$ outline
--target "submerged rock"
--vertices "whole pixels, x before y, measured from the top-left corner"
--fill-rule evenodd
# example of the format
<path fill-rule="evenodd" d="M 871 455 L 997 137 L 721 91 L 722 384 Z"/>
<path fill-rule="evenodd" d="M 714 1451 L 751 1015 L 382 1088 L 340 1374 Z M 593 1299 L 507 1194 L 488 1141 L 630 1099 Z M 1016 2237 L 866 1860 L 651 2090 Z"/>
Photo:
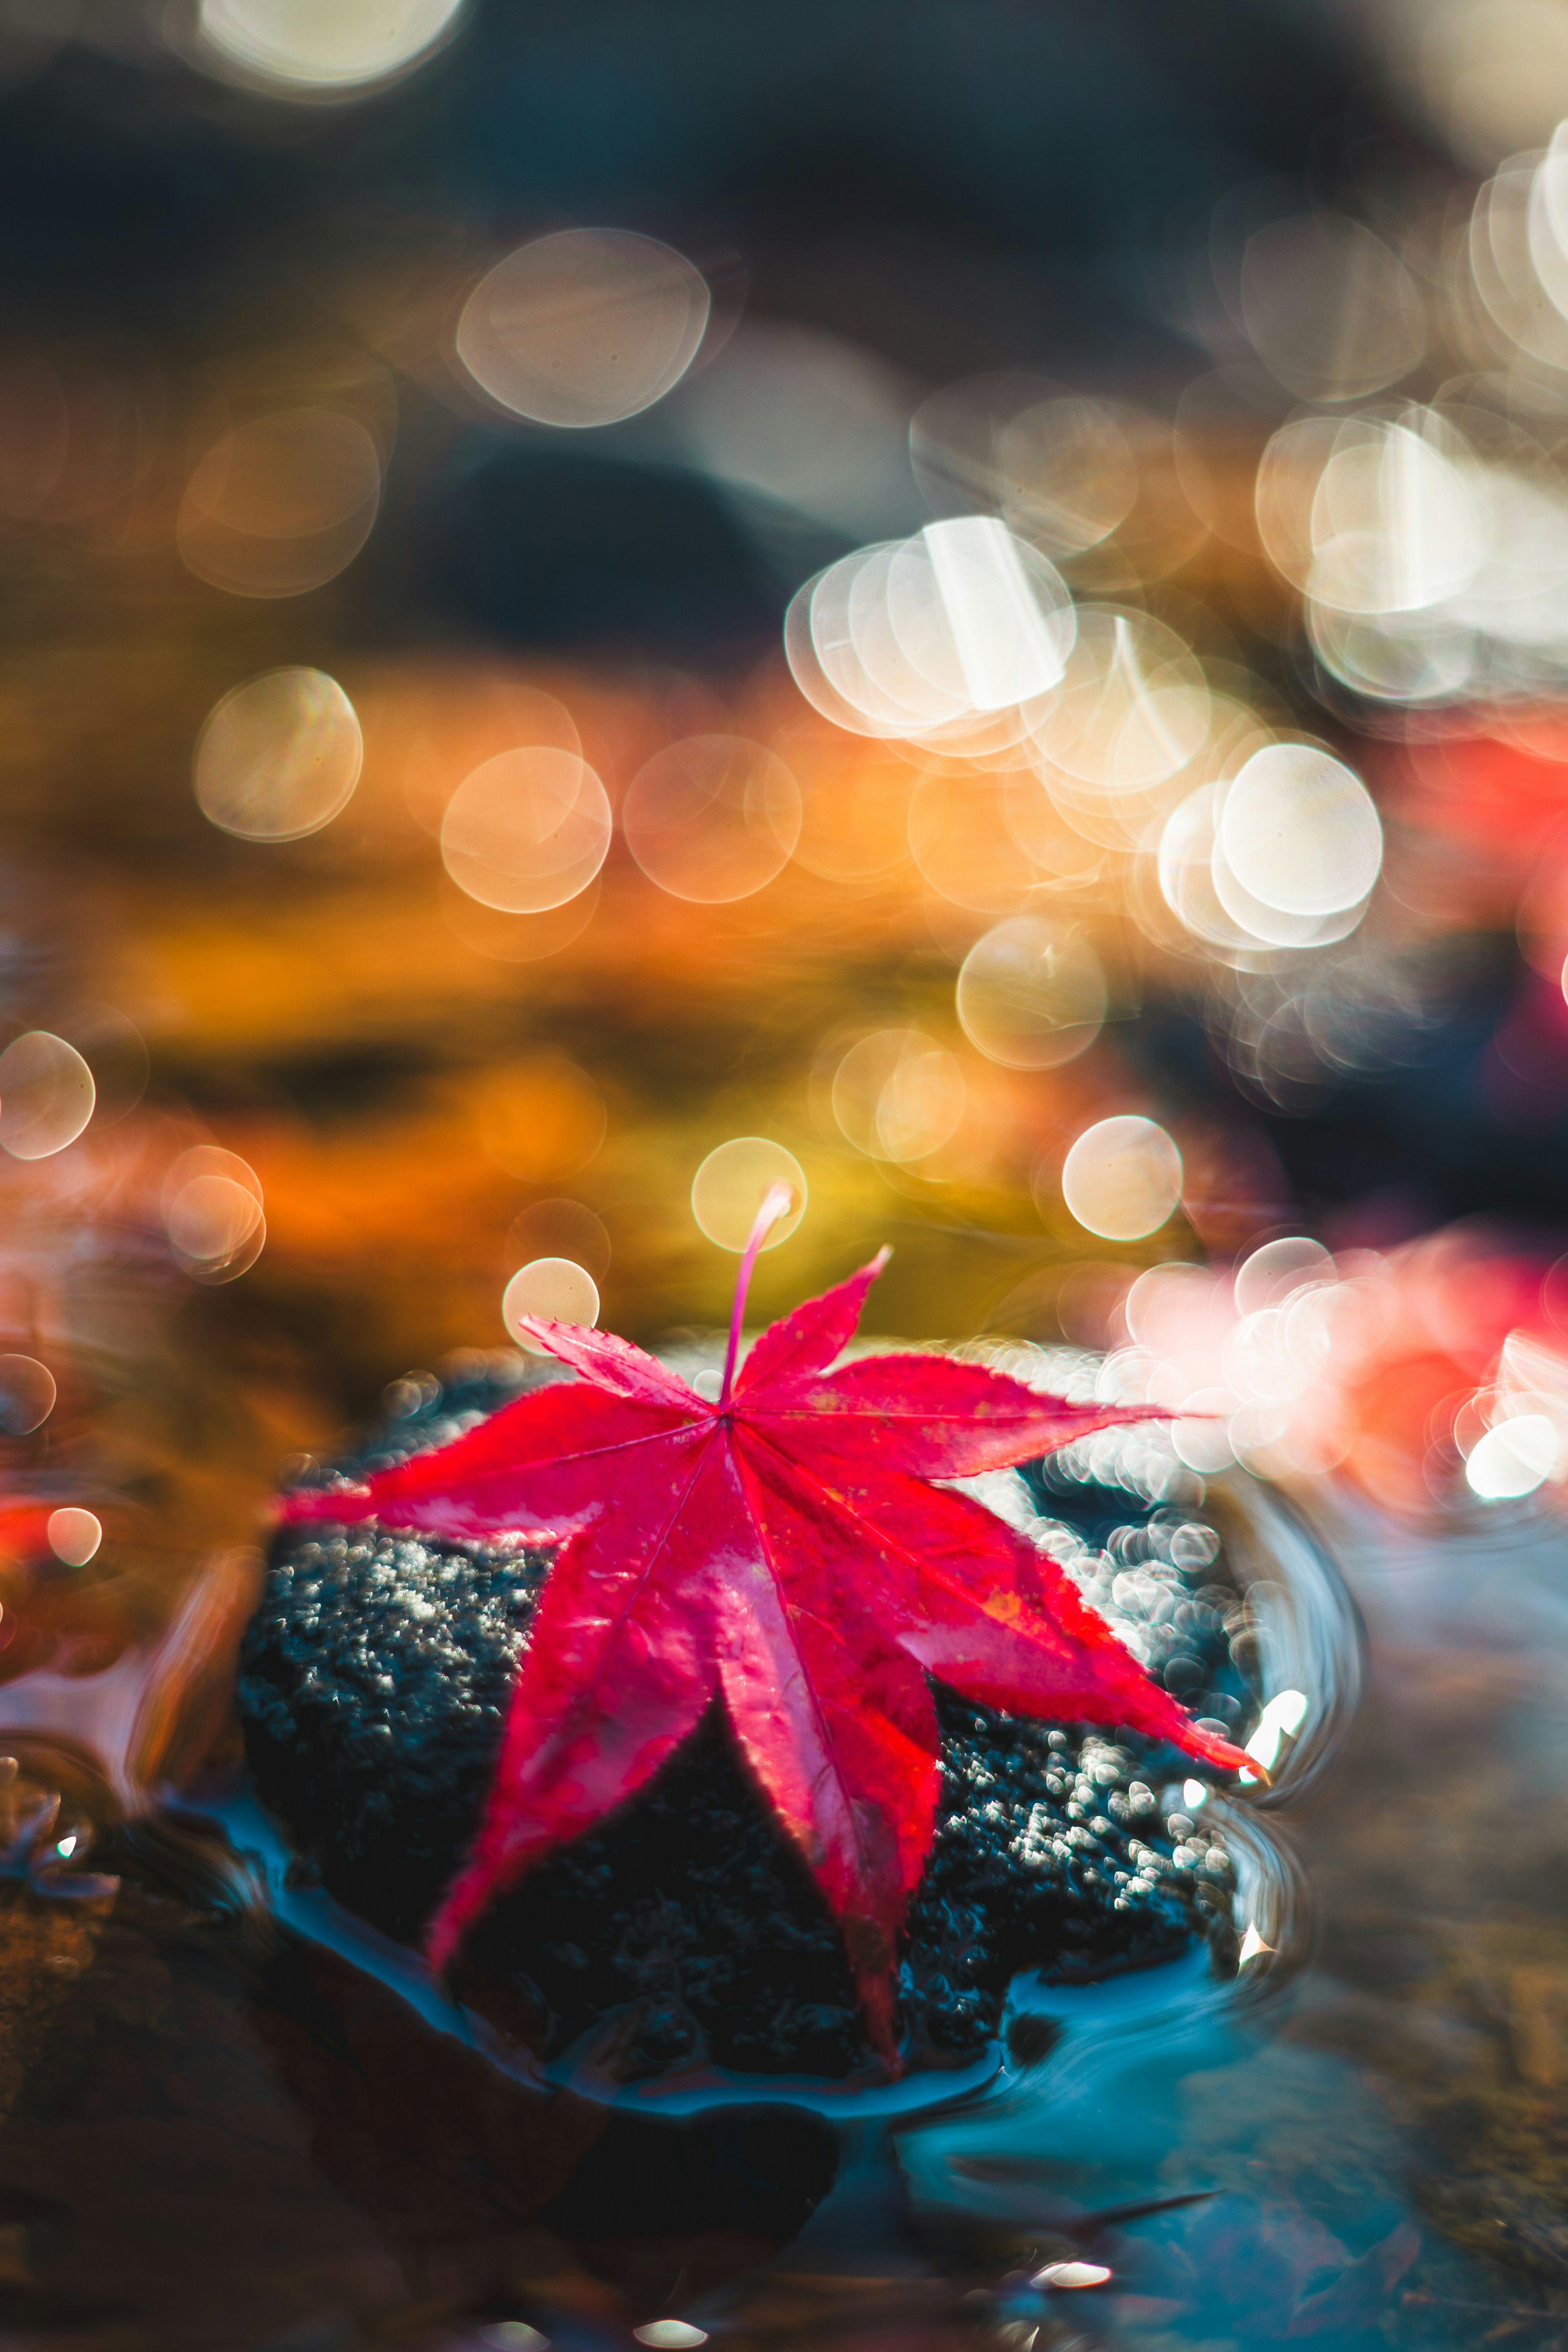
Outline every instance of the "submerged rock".
<path fill-rule="evenodd" d="M 334 1897 L 385 1933 L 416 1943 L 476 1829 L 551 1554 L 519 1544 L 442 1543 L 390 1529 L 312 1523 L 280 1531 L 244 1647 L 238 1701 L 256 1787 Z M 708 2059 L 746 2073 L 847 2074 L 870 2060 L 837 1927 L 807 1869 L 769 1815 L 716 1709 L 652 1783 L 597 1829 L 541 1864 L 493 1906 L 468 1940 L 464 1963 L 508 1980 L 526 2008 L 529 2038 L 552 2056 L 620 2011 L 635 2074 Z M 1007 1982 L 1022 1968 L 1078 1979 L 1173 1957 L 1197 1933 L 1229 1934 L 1229 1860 L 1167 1802 L 1166 1782 L 1193 1769 L 1176 1752 L 1133 1738 L 1017 1718 L 936 1687 L 943 1773 L 935 1842 L 910 1914 L 900 1985 L 900 2018 L 913 2057 L 963 2056 L 995 2033 Z M 1161 1605 L 1126 1621 L 1142 1654 L 1184 1698 L 1225 1709 L 1227 1726 L 1241 1710 L 1208 1530 L 1182 1567 L 1182 1513 L 1163 1530 L 1131 1494 L 1065 1476 L 1058 1461 L 1034 1494 L 1063 1517 L 1035 1526 L 1059 1536 L 1088 1594 L 1111 1609 L 1110 1584 L 1149 1583 Z M 517 1393 L 517 1381 L 482 1365 L 463 1377 L 395 1384 L 396 1421 L 343 1468 L 352 1474 L 447 1440 Z M 1094 1539 L 1108 1507 L 1143 1520 L 1143 1566 L 1123 1567 Z M 1027 1486 L 1012 1478 L 1010 1496 L 1027 1511 Z"/>

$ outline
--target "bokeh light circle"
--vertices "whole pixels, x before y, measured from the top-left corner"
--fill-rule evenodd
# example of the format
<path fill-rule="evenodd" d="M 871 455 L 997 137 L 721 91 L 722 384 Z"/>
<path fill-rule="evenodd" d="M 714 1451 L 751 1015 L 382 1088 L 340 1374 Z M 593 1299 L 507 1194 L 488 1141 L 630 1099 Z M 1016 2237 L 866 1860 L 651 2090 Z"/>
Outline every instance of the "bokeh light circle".
<path fill-rule="evenodd" d="M 97 1096 L 92 1075 L 85 1058 L 64 1039 L 47 1031 L 35 1030 L 14 1040 L 0 1055 L 0 1144 L 13 1158 L 31 1161 L 51 1156 L 75 1141 L 91 1119 Z"/>
<path fill-rule="evenodd" d="M 1418 285 L 1394 252 L 1362 223 L 1343 214 L 1323 212 L 1271 222 L 1250 236 L 1240 260 L 1237 292 L 1247 337 L 1269 371 L 1299 398 L 1327 403 L 1362 397 L 1399 379 L 1420 360 L 1427 340 Z"/>
<path fill-rule="evenodd" d="M 441 855 L 448 875 L 460 889 L 483 905 L 510 913 L 536 913 L 564 905 L 587 887 L 603 867 L 614 829 L 610 803 L 597 773 L 575 754 L 548 745 L 510 750 L 483 762 L 458 788 L 447 805 L 440 834 Z"/>
<path fill-rule="evenodd" d="M 805 1176 L 797 1160 L 780 1144 L 760 1137 L 736 1137 L 719 1146 L 701 1162 L 692 1181 L 691 1210 L 700 1230 L 717 1246 L 738 1254 L 744 1249 L 766 1194 L 777 1183 L 788 1184 L 795 1196 L 791 1210 L 772 1227 L 763 1248 L 775 1248 L 795 1232 L 805 1212 L 808 1196 Z"/>
<path fill-rule="evenodd" d="M 254 1233 L 264 1212 L 250 1192 L 231 1176 L 211 1173 L 195 1177 L 182 1188 L 172 1202 L 165 1221 L 171 1242 L 180 1256 L 209 1265 L 230 1262 Z"/>
<path fill-rule="evenodd" d="M 161 1192 L 161 1210 L 171 1246 L 183 1270 L 199 1282 L 214 1285 L 228 1282 L 247 1271 L 260 1255 L 266 1237 L 263 1191 L 255 1171 L 241 1156 L 214 1145 L 197 1145 L 178 1155 L 166 1173 Z"/>
<path fill-rule="evenodd" d="M 79 1507 L 61 1507 L 51 1513 L 47 1523 L 47 1538 L 56 1557 L 68 1565 L 79 1567 L 87 1565 L 97 1554 L 102 1540 L 102 1526 L 94 1513 Z"/>
<path fill-rule="evenodd" d="M 1208 878 L 1218 906 L 1245 939 L 1274 948 L 1310 950 L 1345 936 L 1359 925 L 1367 908 L 1363 898 L 1350 907 L 1323 916 L 1284 911 L 1247 889 L 1226 857 L 1217 821 L 1223 814 L 1226 787 L 1216 788 L 1214 804 L 1217 824 L 1211 849 Z"/>
<path fill-rule="evenodd" d="M 784 647 L 793 679 L 805 699 L 823 717 L 848 732 L 872 737 L 896 737 L 910 732 L 908 713 L 871 711 L 869 688 L 848 639 L 847 596 L 867 550 L 841 559 L 803 584 L 787 607 L 784 627 Z"/>
<path fill-rule="evenodd" d="M 489 759 L 521 747 L 546 747 L 581 756 L 583 746 L 576 719 L 558 697 L 523 678 L 507 673 L 464 670 L 447 691 L 434 697 L 403 742 L 399 763 L 405 801 L 417 825 L 438 841 L 447 805 L 458 786 Z"/>
<path fill-rule="evenodd" d="M 226 432 L 204 452 L 191 473 L 177 518 L 176 537 L 181 558 L 195 575 L 227 593 L 262 600 L 293 596 L 323 585 L 344 570 L 365 544 L 378 515 L 382 486 L 382 458 L 377 444 L 362 422 L 332 409 L 289 408 L 252 418 Z"/>
<path fill-rule="evenodd" d="M 1247 760 L 1225 794 L 1217 829 L 1218 847 L 1242 888 L 1268 907 L 1299 917 L 1321 917 L 1346 911 L 1364 899 L 1377 880 L 1383 858 L 1383 828 L 1369 793 L 1348 767 L 1316 747 L 1297 742 L 1268 745 Z"/>
<path fill-rule="evenodd" d="M 421 62 L 449 37 L 463 11 L 466 0 L 201 0 L 198 21 L 201 44 L 211 62 L 234 77 L 278 96 L 300 100 L 350 97 L 384 84 Z"/>
<path fill-rule="evenodd" d="M 1068 1062 L 1091 1045 L 1105 1019 L 1108 1001 L 1104 974 L 1092 948 L 1079 932 L 1043 916 L 1019 914 L 994 926 L 969 951 L 959 972 L 956 995 L 958 1017 L 972 1043 L 989 1059 L 1014 1069 L 1044 1069 Z"/>
<path fill-rule="evenodd" d="M 1169 1424 L 1173 1449 L 1184 1465 L 1205 1476 L 1217 1475 L 1235 1464 L 1236 1453 L 1229 1434 L 1237 1401 L 1231 1391 L 1220 1387 L 1197 1390 L 1182 1400 L 1188 1412 Z"/>
<path fill-rule="evenodd" d="M 1060 682 L 1078 625 L 1070 592 L 1056 569 L 1037 549 L 1018 539 L 994 516 L 975 513 L 931 522 L 895 563 L 890 579 L 890 618 L 901 635 L 910 625 L 905 583 L 917 546 L 921 559 L 915 578 L 929 569 L 944 632 L 952 644 L 963 698 L 977 711 L 999 711 L 1046 694 Z M 922 618 L 930 597 L 921 595 L 914 610 Z"/>
<path fill-rule="evenodd" d="M 1177 633 L 1147 614 L 1110 606 L 1085 605 L 1078 614 L 1078 632 L 1059 690 L 1040 704 L 1032 730 L 1047 766 L 1082 791 L 1111 796 L 1147 790 L 1179 772 L 1198 754 L 1209 729 L 1211 696 L 1201 667 Z"/>
<path fill-rule="evenodd" d="M 847 1141 L 871 1159 L 903 1163 L 924 1159 L 950 1139 L 963 1117 L 967 1092 L 962 1067 L 955 1057 L 921 1031 L 890 1028 L 871 1033 L 848 1047 L 833 1077 L 830 1098 L 834 1117 Z"/>
<path fill-rule="evenodd" d="M 598 1288 L 585 1267 L 564 1256 L 543 1256 L 529 1262 L 511 1276 L 502 1295 L 502 1319 L 510 1337 L 528 1352 L 542 1354 L 550 1352 L 522 1325 L 522 1318 L 531 1315 L 542 1319 L 592 1327 L 597 1322 L 600 1302 Z"/>
<path fill-rule="evenodd" d="M 1233 1280 L 1233 1293 L 1237 1313 L 1245 1318 L 1279 1308 L 1303 1289 L 1333 1279 L 1336 1265 L 1328 1249 L 1309 1235 L 1286 1235 L 1264 1244 L 1248 1255 L 1237 1268 Z"/>
<path fill-rule="evenodd" d="M 1472 1491 L 1483 1500 L 1519 1499 L 1531 1493 L 1553 1474 L 1563 1452 L 1558 1430 L 1552 1419 L 1546 1414 L 1528 1413 L 1506 1417 L 1485 1433 L 1472 1448 L 1466 1464 L 1466 1479 Z"/>
<path fill-rule="evenodd" d="M 800 689 L 822 714 L 859 733 L 896 735 L 987 752 L 1021 740 L 1025 724 L 1019 708 L 1048 694 L 1059 684 L 1077 626 L 1070 592 L 1053 566 L 993 515 L 941 518 L 910 539 L 868 544 L 830 566 L 798 593 L 785 617 L 785 653 Z"/>
<path fill-rule="evenodd" d="M 378 498 L 381 479 L 380 454 L 368 429 L 354 418 L 330 409 L 305 407 L 273 411 L 233 427 L 205 450 L 190 475 L 185 497 L 197 510 L 243 536 L 276 540 L 307 539 L 343 522 Z"/>
<path fill-rule="evenodd" d="M 1064 1160 L 1061 1181 L 1065 1203 L 1078 1223 L 1095 1234 L 1116 1241 L 1140 1240 L 1163 1226 L 1181 1200 L 1184 1164 L 1174 1142 L 1158 1123 L 1141 1115 L 1122 1115 L 1098 1121 L 1077 1139 Z"/>
<path fill-rule="evenodd" d="M 42 1425 L 52 1411 L 57 1398 L 57 1383 L 47 1368 L 35 1358 L 19 1352 L 0 1353 L 0 1432 L 12 1436 L 26 1434 Z"/>
<path fill-rule="evenodd" d="M 1165 901 L 1190 932 L 1228 958 L 1248 955 L 1261 947 L 1312 950 L 1342 939 L 1357 927 L 1366 910 L 1364 898 L 1334 915 L 1310 916 L 1282 911 L 1247 889 L 1226 859 L 1219 841 L 1219 825 L 1229 786 L 1205 783 L 1185 797 L 1171 814 L 1161 831 L 1155 862 L 1159 887 Z"/>
<path fill-rule="evenodd" d="M 802 827 L 802 799 L 796 780 L 779 756 L 759 744 L 731 735 L 699 735 L 669 744 L 641 769 L 626 793 L 621 814 L 623 833 L 631 854 L 647 877 L 671 896 L 699 904 L 728 903 L 751 896 L 774 878 L 791 858 Z"/>
<path fill-rule="evenodd" d="M 363 763 L 363 737 L 357 715 L 343 689 L 326 673 L 309 667 L 285 667 L 263 674 L 231 689 L 212 709 L 198 737 L 194 761 L 194 789 L 199 807 L 213 824 L 244 840 L 276 843 L 299 839 L 319 830 L 342 812 L 355 791 Z"/>
<path fill-rule="evenodd" d="M 161 1207 L 166 1224 L 174 1201 L 186 1185 L 200 1178 L 214 1175 L 226 1177 L 247 1191 L 258 1206 L 263 1203 L 263 1189 L 255 1170 L 239 1155 L 216 1145 L 196 1145 L 180 1153 L 167 1170 L 161 1192 Z"/>
<path fill-rule="evenodd" d="M 601 427 L 643 411 L 671 390 L 690 365 L 706 329 L 711 301 L 706 282 L 689 260 L 656 239 L 623 230 L 578 228 L 542 236 L 515 250 L 488 273 L 466 304 L 457 334 L 458 356 L 474 381 L 499 404 L 516 414 L 559 428 Z"/>

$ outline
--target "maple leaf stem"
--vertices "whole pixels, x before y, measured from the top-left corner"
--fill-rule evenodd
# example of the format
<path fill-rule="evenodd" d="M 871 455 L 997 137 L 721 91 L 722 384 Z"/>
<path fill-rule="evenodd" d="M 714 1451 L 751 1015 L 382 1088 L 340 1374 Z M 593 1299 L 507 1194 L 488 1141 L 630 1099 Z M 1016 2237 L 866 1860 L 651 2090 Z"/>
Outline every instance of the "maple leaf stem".
<path fill-rule="evenodd" d="M 729 1405 L 738 1357 L 746 1299 L 756 1260 L 773 1226 L 795 1207 L 795 1191 L 784 1182 L 773 1184 L 764 1195 L 740 1262 L 719 1406 L 721 1412 Z"/>

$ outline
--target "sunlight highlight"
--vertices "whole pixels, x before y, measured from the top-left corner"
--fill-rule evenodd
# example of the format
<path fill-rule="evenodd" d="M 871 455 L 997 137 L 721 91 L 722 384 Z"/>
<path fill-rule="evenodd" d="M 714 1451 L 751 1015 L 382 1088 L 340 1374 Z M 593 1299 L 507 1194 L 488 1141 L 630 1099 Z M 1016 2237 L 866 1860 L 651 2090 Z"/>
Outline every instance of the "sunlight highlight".
<path fill-rule="evenodd" d="M 198 1145 L 180 1154 L 170 1166 L 162 1186 L 161 1205 L 165 1230 L 176 1262 L 188 1276 L 205 1285 L 220 1285 L 237 1278 L 257 1262 L 266 1243 L 266 1224 L 262 1188 L 255 1171 L 241 1156 L 214 1145 Z"/>
<path fill-rule="evenodd" d="M 502 1320 L 510 1335 L 525 1351 L 544 1356 L 549 1351 L 521 1325 L 524 1317 L 591 1327 L 597 1323 L 601 1300 L 596 1284 L 584 1267 L 564 1256 L 545 1256 L 532 1260 L 513 1275 L 504 1288 L 501 1305 Z"/>
<path fill-rule="evenodd" d="M 363 735 L 353 706 L 336 681 L 317 668 L 289 667 L 268 672 L 231 689 L 213 709 L 200 732 L 194 755 L 193 780 L 197 806 L 217 828 L 251 842 L 281 843 L 304 838 L 331 822 L 349 803 L 360 778 L 363 755 Z"/>
<path fill-rule="evenodd" d="M 198 21 L 202 44 L 211 66 L 267 93 L 294 100 L 353 99 L 384 86 L 427 58 L 455 30 L 466 0 L 331 0 L 328 6 L 316 0 L 201 0 Z"/>
<path fill-rule="evenodd" d="M 1181 1198 L 1184 1169 L 1180 1153 L 1163 1127 L 1140 1115 L 1125 1115 L 1100 1121 L 1084 1131 L 1070 1148 L 1061 1171 L 1062 1194 L 1068 1210 L 1080 1225 L 1101 1237 L 1117 1240 L 1141 1239 L 1159 1229 L 1173 1213 Z"/>
<path fill-rule="evenodd" d="M 775 1186 L 785 1186 L 793 1196 L 793 1205 L 773 1222 L 760 1247 L 765 1251 L 777 1247 L 797 1229 L 807 1207 L 808 1190 L 805 1172 L 797 1160 L 780 1144 L 760 1137 L 740 1137 L 720 1145 L 703 1160 L 693 1180 L 690 1199 L 693 1217 L 703 1234 L 718 1246 L 739 1255 L 747 1249 L 760 1211 Z"/>
<path fill-rule="evenodd" d="M 592 884 L 605 861 L 613 832 L 613 817 L 605 790 L 595 771 L 573 752 L 542 745 L 507 751 L 482 763 L 458 787 L 447 807 L 440 828 L 441 856 L 449 877 L 467 896 L 491 908 L 511 913 L 540 913 L 566 905 Z"/>
<path fill-rule="evenodd" d="M 92 1117 L 97 1094 L 90 1068 L 82 1055 L 63 1038 L 45 1030 L 33 1030 L 14 1040 L 0 1055 L 0 1146 L 14 1159 L 31 1161 L 48 1158 L 68 1147 L 83 1133 Z"/>
<path fill-rule="evenodd" d="M 68 1565 L 75 1567 L 85 1566 L 95 1557 L 101 1545 L 103 1531 L 101 1523 L 91 1511 L 78 1507 L 65 1507 L 52 1511 L 47 1523 L 47 1539 L 56 1557 Z"/>
<path fill-rule="evenodd" d="M 470 296 L 457 331 L 457 355 L 473 381 L 504 409 L 545 425 L 574 429 L 604 426 L 637 414 L 667 395 L 691 364 L 707 328 L 710 299 L 704 278 L 683 256 L 652 237 L 623 230 L 578 228 L 538 237 L 495 265 Z"/>
<path fill-rule="evenodd" d="M 1011 1069 L 1037 1070 L 1058 1066 L 1084 1053 L 1099 1034 L 1109 1006 L 1105 977 L 1092 949 L 1080 932 L 1043 916 L 1021 915 L 994 926 L 972 949 L 961 967 L 956 992 L 957 1016 L 971 1042 L 988 1058 Z"/>

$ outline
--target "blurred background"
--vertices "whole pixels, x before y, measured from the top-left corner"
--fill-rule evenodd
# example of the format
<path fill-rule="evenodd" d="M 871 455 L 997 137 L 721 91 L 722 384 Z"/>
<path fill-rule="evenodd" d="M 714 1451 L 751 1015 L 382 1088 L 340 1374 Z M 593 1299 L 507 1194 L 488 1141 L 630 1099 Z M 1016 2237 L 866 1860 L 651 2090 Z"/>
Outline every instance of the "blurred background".
<path fill-rule="evenodd" d="M 1568 2330 L 1568 1821 L 1563 1519 L 1568 1477 L 1568 0 L 807 0 L 770 11 L 691 0 L 0 0 L 0 2320 L 15 2344 L 514 2352 L 735 2345 L 997 2346 L 1562 2345 Z M 1365 1703 L 1331 1779 L 1316 1767 L 1357 1696 L 1348 1610 L 1294 1654 L 1227 1618 L 1270 1697 L 1252 1751 L 1279 1780 L 1232 1807 L 1172 1784 L 1247 1867 L 1237 1979 L 1159 1971 L 1063 1988 L 994 2097 L 903 2134 L 897 2199 L 859 2139 L 795 2266 L 760 2275 L 747 2323 L 676 2317 L 795 2237 L 845 2152 L 820 2116 L 604 2122 L 613 2067 L 539 2098 L 458 2043 L 407 1957 L 352 1937 L 298 1859 L 275 1853 L 270 1925 L 255 1907 L 258 1811 L 221 1837 L 197 1765 L 235 1756 L 229 1688 L 278 1478 L 516 1360 L 524 1313 L 593 1319 L 685 1361 L 722 1324 L 753 1208 L 782 1175 L 797 1208 L 752 1285 L 757 1323 L 893 1244 L 867 1328 L 1167 1411 L 1173 1430 L 1058 1465 L 1098 1594 L 1185 1690 L 1177 1635 L 1256 1514 L 1259 1594 L 1330 1593 L 1307 1527 L 1325 1534 L 1370 1628 Z"/>
<path fill-rule="evenodd" d="M 1568 1478 L 1568 10 L 1552 0 L 936 5 L 538 9 L 479 0 L 0 0 L 0 1391 L 10 1674 L 71 1628 L 79 1665 L 159 1622 L 203 1557 L 253 1539 L 279 1467 L 384 1409 L 411 1411 L 454 1351 L 499 1349 L 528 1307 L 593 1317 L 648 1344 L 721 1320 L 751 1202 L 783 1167 L 808 1205 L 754 1291 L 767 1315 L 892 1242 L 872 1319 L 886 1334 L 1106 1349 L 1106 1391 L 1166 1405 L 1193 1470 L 1244 1465 L 1417 1518 L 1556 1496 Z"/>

